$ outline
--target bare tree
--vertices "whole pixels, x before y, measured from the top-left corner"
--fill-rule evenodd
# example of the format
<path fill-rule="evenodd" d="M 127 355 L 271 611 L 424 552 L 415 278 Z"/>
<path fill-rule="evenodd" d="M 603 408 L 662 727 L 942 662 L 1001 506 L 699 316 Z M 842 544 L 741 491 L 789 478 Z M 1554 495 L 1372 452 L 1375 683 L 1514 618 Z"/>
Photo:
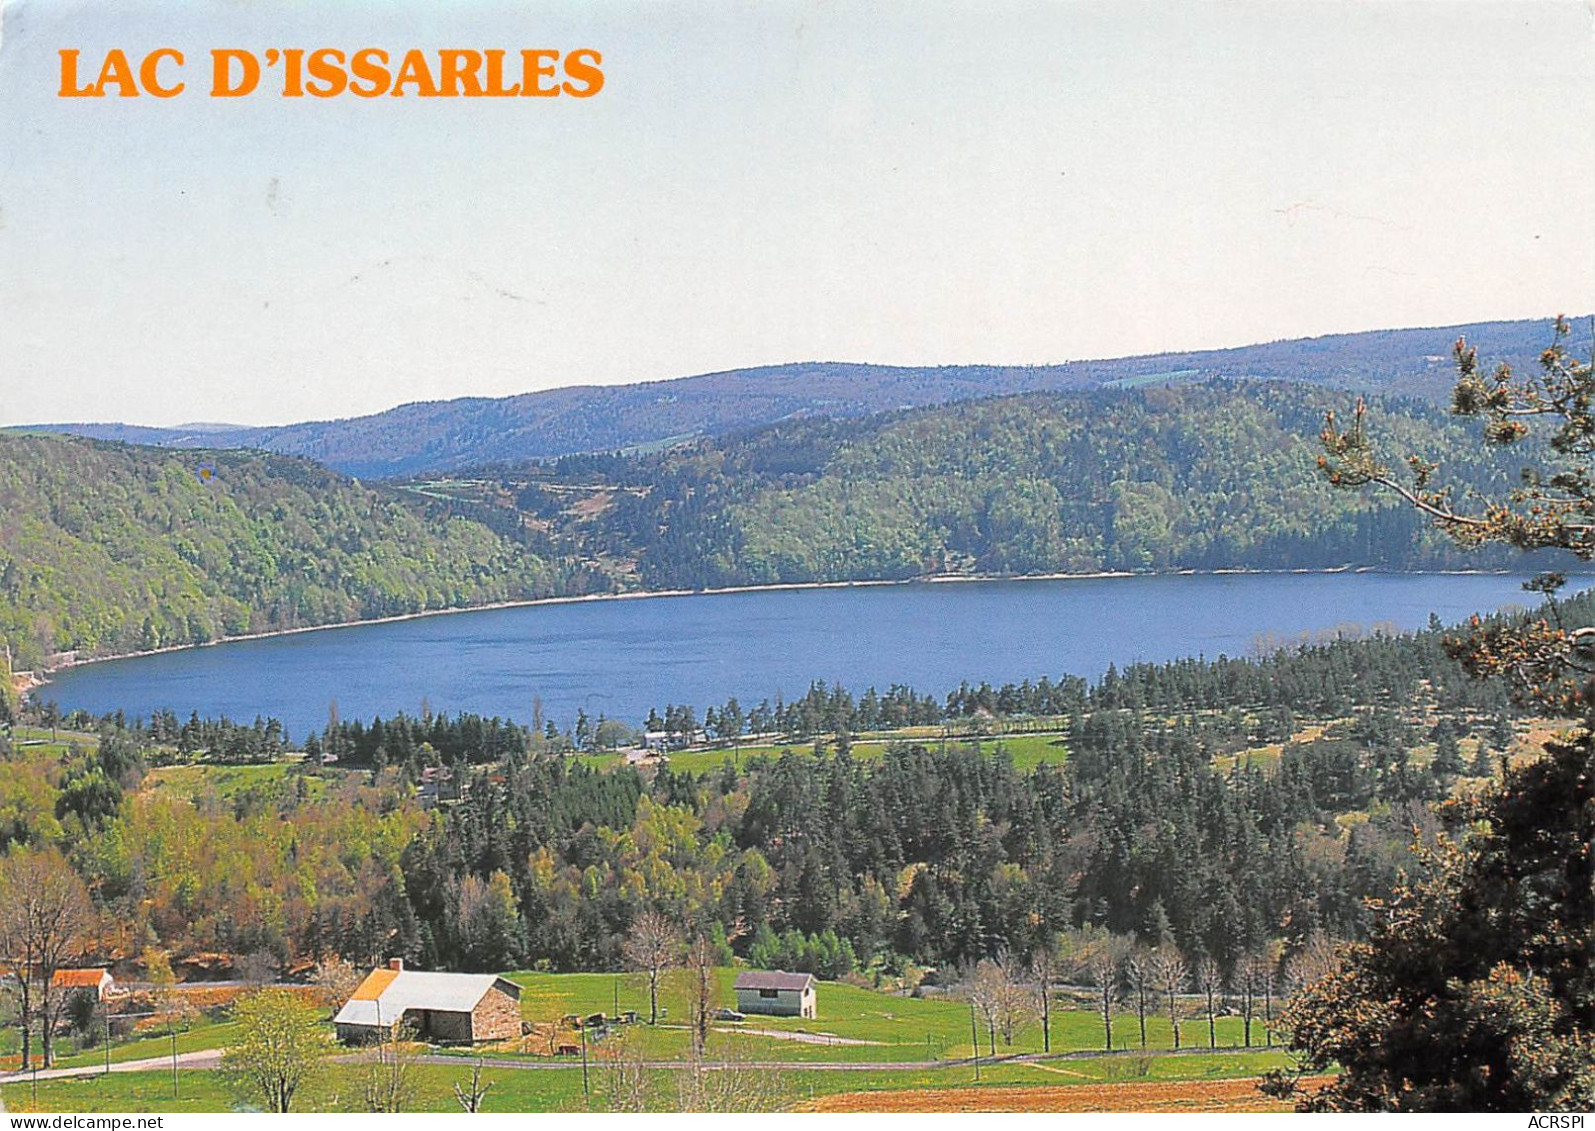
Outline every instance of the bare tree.
<path fill-rule="evenodd" d="M 1136 945 L 1130 949 L 1125 961 L 1125 973 L 1131 996 L 1136 1005 L 1139 1027 L 1140 1047 L 1146 1048 L 1148 1044 L 1147 1021 L 1149 1014 L 1156 1008 L 1159 988 L 1158 977 L 1153 968 L 1153 950 L 1145 945 Z"/>
<path fill-rule="evenodd" d="M 8 958 L 18 977 L 23 1042 L 22 1067 L 31 1067 L 31 1026 L 39 1024 L 44 1067 L 53 1064 L 53 1033 L 61 1003 L 53 993 L 53 975 L 78 951 L 81 937 L 90 925 L 93 910 L 85 887 L 65 859 L 56 850 L 17 851 L 0 858 L 0 954 Z"/>
<path fill-rule="evenodd" d="M 996 960 L 984 959 L 977 964 L 968 981 L 969 1000 L 986 1023 L 990 1044 L 990 1055 L 996 1054 L 996 1033 L 1001 1030 L 1006 1045 L 1011 1045 L 1015 1033 L 1029 1014 L 1031 1007 L 1031 989 L 1025 985 L 1023 965 L 1012 956 L 1000 953 Z"/>
<path fill-rule="evenodd" d="M 650 1024 L 657 1024 L 659 987 L 665 971 L 680 962 L 684 946 L 680 930 L 670 918 L 657 911 L 649 910 L 636 918 L 623 944 L 623 954 L 628 965 L 647 974 L 650 994 Z"/>
<path fill-rule="evenodd" d="M 492 1081 L 484 1081 L 482 1075 L 484 1067 L 484 1060 L 479 1056 L 473 1067 L 468 1086 L 461 1082 L 456 1082 L 453 1086 L 455 1097 L 465 1113 L 480 1113 L 486 1096 L 493 1086 Z"/>
<path fill-rule="evenodd" d="M 19 994 L 10 978 L 0 980 L 0 1027 L 8 1027 L 21 1024 L 21 1010 Z M 0 1097 L 0 1116 L 5 1115 L 4 1098 Z"/>
<path fill-rule="evenodd" d="M 1076 975 L 1088 978 L 1096 988 L 1097 1010 L 1103 1025 L 1105 1050 L 1112 1051 L 1112 1024 L 1114 1007 L 1118 1000 L 1127 944 L 1124 938 L 1097 928 L 1086 928 L 1066 935 L 1065 948 L 1070 960 L 1070 967 Z"/>
<path fill-rule="evenodd" d="M 635 1038 L 630 1035 L 621 1035 L 607 1042 L 598 1054 L 601 1086 L 610 1111 L 631 1114 L 647 1112 L 652 1105 L 653 1089 L 647 1065 Z"/>
<path fill-rule="evenodd" d="M 1060 961 L 1057 936 L 1048 932 L 1036 947 L 1031 957 L 1028 972 L 1034 985 L 1043 1033 L 1043 1051 L 1050 1053 L 1051 989 L 1058 978 Z"/>
<path fill-rule="evenodd" d="M 399 1019 L 383 1026 L 383 1037 L 372 1058 L 366 1062 L 361 1079 L 364 1108 L 367 1112 L 389 1114 L 413 1110 L 417 1105 L 419 1086 L 417 1057 L 413 1047 L 413 1031 Z"/>
<path fill-rule="evenodd" d="M 1205 1011 L 1209 1032 L 1209 1048 L 1216 1048 L 1216 1016 L 1223 992 L 1223 978 L 1222 971 L 1216 959 L 1204 953 L 1196 963 L 1195 972 L 1195 980 L 1197 988 L 1204 998 Z"/>
<path fill-rule="evenodd" d="M 1179 1049 L 1181 1045 L 1181 1010 L 1179 996 L 1189 982 L 1189 967 L 1185 959 L 1174 945 L 1165 943 L 1153 950 L 1151 960 L 1154 975 L 1164 996 L 1171 1025 L 1174 1049 Z"/>
<path fill-rule="evenodd" d="M 252 988 L 258 989 L 274 983 L 277 979 L 280 969 L 279 959 L 268 950 L 258 949 L 246 955 L 235 965 L 238 978 Z"/>
<path fill-rule="evenodd" d="M 1283 961 L 1284 947 L 1282 940 L 1275 939 L 1269 942 L 1262 956 L 1263 960 L 1261 968 L 1262 990 L 1264 997 L 1264 1024 L 1265 1046 L 1272 1047 L 1274 1017 L 1273 1013 L 1274 1001 L 1280 989 L 1280 972 Z"/>
<path fill-rule="evenodd" d="M 1252 1029 L 1257 1007 L 1257 1000 L 1264 984 L 1266 959 L 1253 950 L 1243 956 L 1236 971 L 1236 984 L 1238 1003 L 1243 1024 L 1243 1045 L 1250 1049 L 1252 1042 Z"/>
<path fill-rule="evenodd" d="M 327 956 L 317 963 L 312 978 L 322 1002 L 329 1010 L 334 1015 L 354 993 L 363 980 L 362 975 L 349 961 L 334 953 Z"/>
<path fill-rule="evenodd" d="M 1289 958 L 1285 964 L 1286 980 L 1292 992 L 1298 992 L 1326 978 L 1338 968 L 1339 962 L 1336 952 L 1336 943 L 1323 931 L 1317 930 L 1310 935 L 1301 949 Z"/>
<path fill-rule="evenodd" d="M 742 1114 L 778 1111 L 785 1105 L 788 1098 L 781 1074 L 751 1060 L 748 1053 L 732 1049 L 728 1055 L 711 1066 L 697 1056 L 693 1057 L 686 1068 L 677 1073 L 677 1110 L 683 1112 L 724 1113 Z"/>
<path fill-rule="evenodd" d="M 717 949 L 706 937 L 700 935 L 688 949 L 686 960 L 689 976 L 690 1023 L 693 1036 L 693 1047 L 695 1056 L 701 1057 L 706 1047 L 713 996 Z"/>
<path fill-rule="evenodd" d="M 1032 997 L 1030 988 L 1026 984 L 1026 968 L 1016 955 L 1009 953 L 998 953 L 997 964 L 1000 978 L 997 984 L 997 1021 L 1006 1045 L 1011 1046 L 1016 1032 L 1032 1017 Z"/>
<path fill-rule="evenodd" d="M 997 1021 L 1003 989 L 1004 974 L 998 964 L 988 959 L 981 959 L 968 980 L 968 996 L 972 1005 L 987 1027 L 990 1045 L 990 1055 L 995 1056 Z M 974 1051 L 975 1056 L 979 1056 L 978 1045 Z"/>

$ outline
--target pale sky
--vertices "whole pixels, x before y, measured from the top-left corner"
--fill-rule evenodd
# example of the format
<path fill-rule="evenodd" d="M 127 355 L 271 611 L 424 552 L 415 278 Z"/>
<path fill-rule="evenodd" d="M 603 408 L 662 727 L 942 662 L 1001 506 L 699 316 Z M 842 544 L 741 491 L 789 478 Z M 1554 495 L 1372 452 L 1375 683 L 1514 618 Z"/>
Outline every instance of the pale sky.
<path fill-rule="evenodd" d="M 1595 310 L 1595 20 L 1585 3 L 1105 3 L 587 2 L 148 3 L 5 0 L 0 68 L 0 424 L 71 420 L 280 422 L 371 413 L 405 401 L 668 378 L 727 368 L 814 359 L 916 364 L 1052 362 L 1370 329 Z M 603 52 L 606 89 L 587 100 L 308 99 L 208 99 L 207 51 L 219 47 L 591 47 Z M 173 99 L 58 99 L 59 48 L 144 50 L 182 48 L 192 89 Z"/>

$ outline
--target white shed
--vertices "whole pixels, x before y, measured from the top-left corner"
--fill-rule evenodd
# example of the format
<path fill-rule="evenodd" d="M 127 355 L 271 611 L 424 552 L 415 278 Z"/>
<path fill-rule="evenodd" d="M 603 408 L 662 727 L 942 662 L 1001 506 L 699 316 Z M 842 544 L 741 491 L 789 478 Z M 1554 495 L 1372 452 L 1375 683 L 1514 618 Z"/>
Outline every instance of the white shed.
<path fill-rule="evenodd" d="M 779 971 L 749 971 L 738 975 L 734 983 L 739 1013 L 783 1016 L 794 1016 L 811 1019 L 817 1017 L 817 1004 L 816 981 L 811 974 Z"/>

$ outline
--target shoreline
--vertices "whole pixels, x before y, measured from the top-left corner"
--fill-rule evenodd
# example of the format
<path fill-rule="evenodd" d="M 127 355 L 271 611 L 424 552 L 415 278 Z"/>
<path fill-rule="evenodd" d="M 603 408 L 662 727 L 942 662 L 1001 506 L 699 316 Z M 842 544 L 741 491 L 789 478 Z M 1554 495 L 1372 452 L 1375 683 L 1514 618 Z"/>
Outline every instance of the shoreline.
<path fill-rule="evenodd" d="M 775 583 L 702 589 L 647 590 L 520 599 L 479 605 L 424 610 L 402 614 L 228 636 L 201 643 L 166 646 L 154 649 L 75 658 L 52 666 L 12 673 L 19 696 L 49 684 L 51 675 L 82 666 L 209 648 L 230 644 L 453 615 L 520 608 L 632 600 L 744 594 L 749 593 L 971 583 L 1073 581 L 1186 576 L 1270 576 L 1368 574 L 1391 576 L 1510 576 L 1515 570 L 1429 570 L 1407 571 L 1345 566 L 1319 569 L 1260 569 L 1232 568 L 1151 572 L 1107 571 L 1015 575 L 947 574 L 907 578 Z"/>

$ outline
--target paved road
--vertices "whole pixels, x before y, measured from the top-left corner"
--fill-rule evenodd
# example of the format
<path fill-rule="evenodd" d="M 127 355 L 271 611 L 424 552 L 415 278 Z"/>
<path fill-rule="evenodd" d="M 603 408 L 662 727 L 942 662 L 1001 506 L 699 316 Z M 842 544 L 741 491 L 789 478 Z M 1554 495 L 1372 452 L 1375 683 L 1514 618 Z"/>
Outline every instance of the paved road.
<path fill-rule="evenodd" d="M 822 1046 L 882 1046 L 889 1043 L 883 1041 L 841 1037 L 831 1034 L 757 1028 L 737 1028 L 733 1029 L 717 1029 L 713 1032 L 735 1035 L 741 1034 Z"/>
<path fill-rule="evenodd" d="M 100 1063 L 32 1072 L 20 1072 L 0 1077 L 0 1085 L 15 1085 L 29 1083 L 35 1079 L 40 1081 L 101 1075 L 106 1071 L 105 1065 Z M 169 1055 L 157 1057 L 111 1063 L 111 1073 L 120 1073 L 171 1069 L 172 1059 Z M 177 1058 L 178 1067 L 188 1069 L 211 1069 L 219 1066 L 222 1054 L 220 1049 L 181 1053 Z"/>
<path fill-rule="evenodd" d="M 923 1069 L 973 1063 L 966 1061 L 929 1062 L 880 1062 L 737 1061 L 703 1061 L 699 1066 L 710 1070 L 731 1068 L 778 1071 L 799 1070 L 836 1071 L 876 1071 L 896 1069 Z M 567 1070 L 580 1067 L 580 1060 L 567 1057 L 556 1060 L 531 1059 L 518 1060 L 483 1058 L 484 1067 L 513 1070 Z M 474 1058 L 439 1055 L 424 1055 L 417 1058 L 421 1064 L 467 1066 L 477 1063 Z M 691 1060 L 649 1060 L 642 1063 L 645 1068 L 665 1070 L 685 1070 L 695 1066 Z M 602 1061 L 592 1060 L 592 1067 L 601 1067 Z"/>

